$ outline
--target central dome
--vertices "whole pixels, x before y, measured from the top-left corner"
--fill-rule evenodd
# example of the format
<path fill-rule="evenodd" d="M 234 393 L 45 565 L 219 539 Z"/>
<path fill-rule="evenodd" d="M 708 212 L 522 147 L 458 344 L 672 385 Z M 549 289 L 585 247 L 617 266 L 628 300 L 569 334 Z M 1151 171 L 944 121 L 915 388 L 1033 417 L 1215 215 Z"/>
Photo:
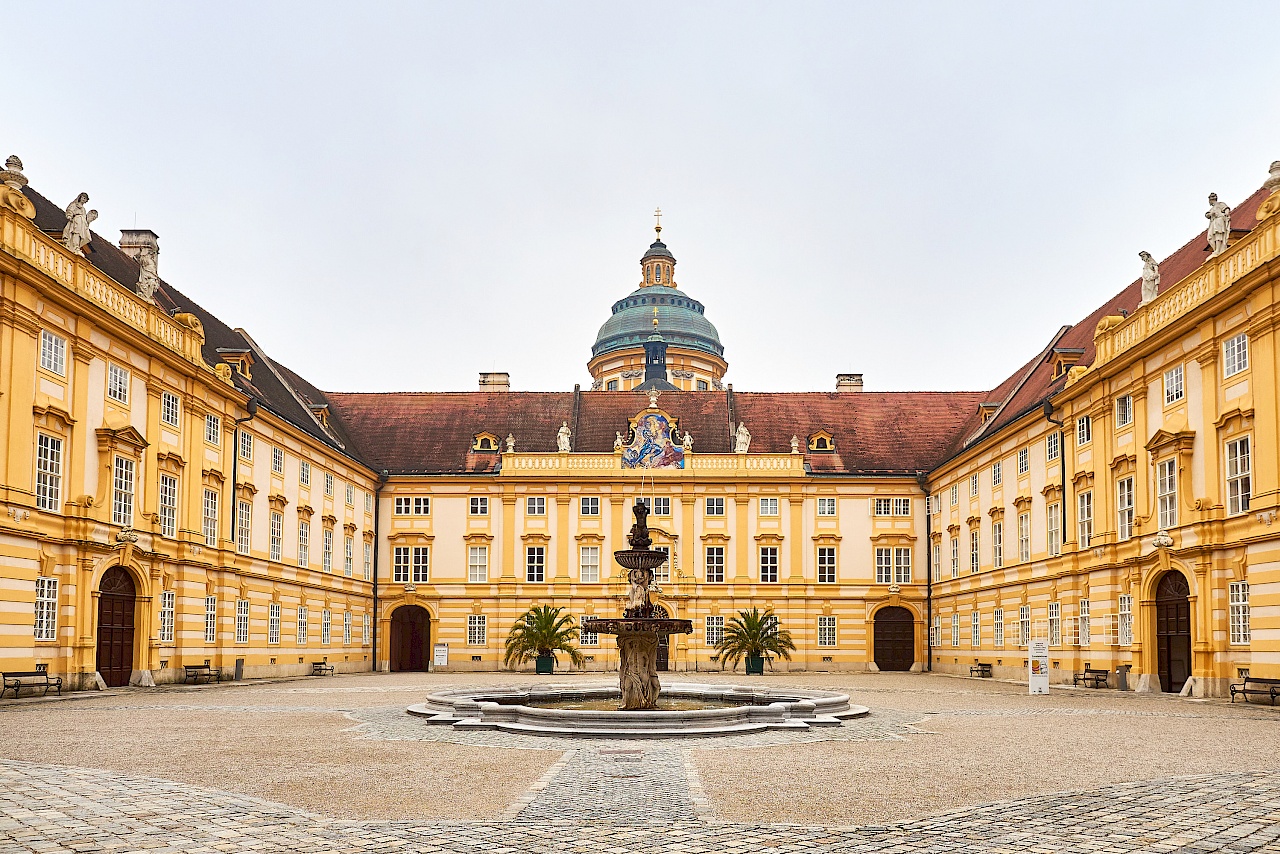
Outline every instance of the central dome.
<path fill-rule="evenodd" d="M 611 317 L 602 325 L 592 349 L 592 357 L 619 350 L 640 347 L 653 331 L 654 308 L 657 309 L 657 329 L 668 345 L 696 350 L 723 357 L 723 348 L 714 325 L 704 317 L 704 305 L 676 288 L 663 285 L 651 285 L 640 288 L 613 304 Z"/>

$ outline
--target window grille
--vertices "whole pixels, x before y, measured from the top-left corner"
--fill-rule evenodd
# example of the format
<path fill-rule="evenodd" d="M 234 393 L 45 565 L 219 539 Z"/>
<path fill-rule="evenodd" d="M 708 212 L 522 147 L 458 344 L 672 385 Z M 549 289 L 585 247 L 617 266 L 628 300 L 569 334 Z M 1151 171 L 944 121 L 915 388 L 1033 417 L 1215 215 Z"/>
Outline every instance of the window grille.
<path fill-rule="evenodd" d="M 1226 471 L 1229 515 L 1249 512 L 1251 500 L 1251 471 L 1250 438 L 1246 436 L 1226 443 Z"/>
<path fill-rule="evenodd" d="M 487 616 L 471 614 L 467 619 L 467 641 L 469 646 L 485 646 L 487 642 Z M 588 643 L 584 635 L 579 638 L 583 644 Z"/>
<path fill-rule="evenodd" d="M 528 546 L 526 550 L 526 582 L 541 583 L 545 581 L 545 547 L 539 546 Z"/>
<path fill-rule="evenodd" d="M 132 526 L 134 510 L 135 474 L 135 462 L 131 459 L 115 456 L 113 467 L 113 486 L 112 519 L 114 524 L 128 527 Z"/>
<path fill-rule="evenodd" d="M 160 419 L 163 424 L 177 428 L 180 424 L 180 407 L 179 398 L 175 395 L 169 392 L 162 392 L 161 399 L 161 412 Z"/>
<path fill-rule="evenodd" d="M 725 579 L 725 559 L 724 546 L 708 546 L 705 551 L 706 581 L 710 583 L 722 583 Z"/>
<path fill-rule="evenodd" d="M 1245 332 L 1224 340 L 1223 346 L 1224 352 L 1223 373 L 1225 379 L 1246 370 L 1249 366 L 1248 353 L 1248 340 Z"/>
<path fill-rule="evenodd" d="M 57 639 L 58 605 L 57 599 L 58 579 L 42 576 L 36 578 L 34 620 L 34 640 L 39 641 L 53 641 Z"/>
<path fill-rule="evenodd" d="M 251 502 L 241 500 L 237 502 L 237 552 L 241 554 L 249 554 L 251 539 Z"/>
<path fill-rule="evenodd" d="M 269 537 L 269 560 L 280 562 L 282 558 L 283 526 L 283 515 L 277 511 L 270 514 Z"/>
<path fill-rule="evenodd" d="M 217 615 L 217 601 L 215 596 L 207 596 L 205 599 L 205 634 L 204 639 L 206 644 L 211 644 L 216 643 Z"/>
<path fill-rule="evenodd" d="M 705 619 L 705 626 L 706 646 L 713 647 L 720 643 L 723 638 L 724 623 L 725 619 L 723 615 L 708 615 Z"/>
<path fill-rule="evenodd" d="M 175 591 L 161 591 L 159 616 L 160 620 L 159 633 L 159 641 L 163 643 L 173 643 L 175 632 L 175 618 L 176 596 Z"/>
<path fill-rule="evenodd" d="M 276 602 L 271 602 L 269 605 L 268 640 L 268 644 L 279 644 L 281 635 L 281 604 Z"/>
<path fill-rule="evenodd" d="M 779 563 L 778 548 L 774 546 L 766 546 L 759 549 L 759 559 L 760 579 L 761 583 L 777 583 L 779 576 Z"/>
<path fill-rule="evenodd" d="M 61 470 L 63 455 L 63 443 L 62 439 L 38 432 L 37 439 L 36 489 L 36 501 L 38 509 L 55 512 L 60 511 L 61 493 Z"/>
<path fill-rule="evenodd" d="M 306 568 L 309 564 L 309 521 L 304 519 L 300 519 L 298 531 L 298 565 Z"/>
<path fill-rule="evenodd" d="M 246 600 L 238 600 L 236 603 L 235 622 L 235 643 L 240 644 L 248 643 L 249 637 L 249 602 Z"/>
<path fill-rule="evenodd" d="M 1229 582 L 1229 600 L 1230 644 L 1235 645 L 1247 645 L 1251 643 L 1250 607 L 1249 600 L 1249 582 Z"/>
<path fill-rule="evenodd" d="M 468 582 L 473 583 L 482 583 L 488 581 L 488 566 L 489 550 L 487 546 L 468 546 Z"/>
<path fill-rule="evenodd" d="M 819 616 L 817 619 L 817 645 L 820 647 L 835 647 L 837 644 L 837 629 L 835 616 Z"/>
<path fill-rule="evenodd" d="M 161 474 L 159 479 L 158 500 L 160 531 L 161 535 L 167 537 L 174 537 L 177 532 L 177 518 L 178 484 L 177 478 L 166 474 Z"/>
<path fill-rule="evenodd" d="M 1117 481 L 1117 537 L 1121 542 L 1132 538 L 1134 517 L 1134 482 L 1132 477 L 1126 477 Z"/>

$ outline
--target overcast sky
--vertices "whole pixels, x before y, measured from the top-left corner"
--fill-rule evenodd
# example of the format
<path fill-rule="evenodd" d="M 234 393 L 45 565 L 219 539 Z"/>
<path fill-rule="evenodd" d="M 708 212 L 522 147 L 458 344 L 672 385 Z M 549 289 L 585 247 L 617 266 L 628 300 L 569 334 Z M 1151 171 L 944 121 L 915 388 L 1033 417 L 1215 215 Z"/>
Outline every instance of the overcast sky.
<path fill-rule="evenodd" d="M 535 3 L 6 4 L 0 156 L 19 153 L 33 187 L 63 206 L 83 189 L 100 215 L 95 230 L 113 240 L 135 224 L 160 234 L 160 275 L 231 324 L 245 328 L 266 351 L 325 390 L 472 390 L 479 371 L 509 370 L 516 390 L 565 390 L 588 382 L 590 347 L 613 302 L 634 290 L 659 204 L 680 287 L 702 302 L 720 333 L 736 390 L 832 390 L 836 372 L 864 372 L 868 390 L 990 389 L 1038 351 L 1060 325 L 1074 323 L 1139 275 L 1139 249 L 1163 258 L 1202 228 L 1210 190 L 1233 205 L 1259 187 L 1280 151 L 1280 54 L 1267 47 L 1280 29 L 1280 4 L 851 3 Z"/>

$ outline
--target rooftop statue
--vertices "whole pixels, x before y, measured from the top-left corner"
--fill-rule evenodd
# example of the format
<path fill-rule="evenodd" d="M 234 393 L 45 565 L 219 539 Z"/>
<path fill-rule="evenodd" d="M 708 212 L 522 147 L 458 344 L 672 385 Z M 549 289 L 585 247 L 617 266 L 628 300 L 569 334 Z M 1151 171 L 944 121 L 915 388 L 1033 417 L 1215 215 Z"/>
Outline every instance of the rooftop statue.
<path fill-rule="evenodd" d="M 682 442 L 682 448 L 684 452 L 688 452 L 692 450 L 693 444 L 693 438 L 687 430 L 684 434 Z"/>
<path fill-rule="evenodd" d="M 89 200 L 87 193 L 82 192 L 76 198 L 66 209 L 67 223 L 63 230 L 62 242 L 72 252 L 83 257 L 82 247 L 91 241 L 90 224 L 99 216 L 96 210 L 86 210 L 85 205 Z"/>
<path fill-rule="evenodd" d="M 1212 258 L 1222 254 L 1228 247 L 1231 228 L 1230 216 L 1231 210 L 1225 203 L 1219 202 L 1216 193 L 1211 193 L 1208 198 L 1210 209 L 1204 216 L 1210 221 L 1207 234 Z"/>
<path fill-rule="evenodd" d="M 561 452 L 567 452 L 571 450 L 571 430 L 567 425 L 567 421 L 563 421 L 557 433 L 557 449 Z"/>
<path fill-rule="evenodd" d="M 622 449 L 624 445 L 624 441 L 621 433 L 616 431 L 615 436 L 615 442 L 613 447 L 615 451 Z"/>
<path fill-rule="evenodd" d="M 515 453 L 515 440 L 513 434 L 509 433 L 505 440 L 506 444 L 506 449 L 507 453 Z"/>
<path fill-rule="evenodd" d="M 743 422 L 740 422 L 735 435 L 735 445 L 734 452 L 740 454 L 744 454 L 748 452 L 751 439 L 751 435 Z"/>
<path fill-rule="evenodd" d="M 136 259 L 140 267 L 139 278 L 137 284 L 137 294 L 147 301 L 154 303 L 154 295 L 159 286 L 157 256 L 154 250 L 148 246 L 143 246 L 140 250 Z"/>
<path fill-rule="evenodd" d="M 1149 252 L 1141 251 L 1138 256 L 1144 263 L 1142 274 L 1142 296 L 1140 305 L 1145 305 L 1156 298 L 1159 291 L 1160 277 L 1159 268 Z"/>

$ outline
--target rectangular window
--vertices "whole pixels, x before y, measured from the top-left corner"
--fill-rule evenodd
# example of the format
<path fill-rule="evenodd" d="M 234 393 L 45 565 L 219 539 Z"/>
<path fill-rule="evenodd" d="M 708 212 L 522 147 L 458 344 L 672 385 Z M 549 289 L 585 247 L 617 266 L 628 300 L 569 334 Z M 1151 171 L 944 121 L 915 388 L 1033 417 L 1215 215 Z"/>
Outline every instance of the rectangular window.
<path fill-rule="evenodd" d="M 993 567 L 998 569 L 1003 567 L 1003 525 L 1002 521 L 994 521 L 992 524 L 992 559 Z"/>
<path fill-rule="evenodd" d="M 411 556 L 410 547 L 397 546 L 393 548 L 393 577 L 392 579 L 394 583 L 409 583 L 411 560 Z"/>
<path fill-rule="evenodd" d="M 668 556 L 654 571 L 654 581 L 660 584 L 669 582 L 671 566 L 670 557 L 670 548 L 663 546 L 652 546 L 653 551 L 659 551 Z"/>
<path fill-rule="evenodd" d="M 311 465 L 308 461 L 300 461 L 299 474 L 299 481 L 301 486 L 310 486 L 311 480 Z"/>
<path fill-rule="evenodd" d="M 817 645 L 820 647 L 835 647 L 837 644 L 836 616 L 819 616 L 817 619 Z"/>
<path fill-rule="evenodd" d="M 526 582 L 545 583 L 545 547 L 539 546 L 528 546 L 526 550 Z"/>
<path fill-rule="evenodd" d="M 1132 477 L 1121 478 L 1117 483 L 1117 537 L 1121 542 L 1132 538 L 1134 517 L 1134 481 Z"/>
<path fill-rule="evenodd" d="M 1127 646 L 1132 644 L 1132 596 L 1128 594 L 1121 594 L 1118 601 L 1118 630 L 1119 644 Z"/>
<path fill-rule="evenodd" d="M 723 615 L 710 615 L 705 618 L 705 628 L 706 646 L 713 647 L 717 645 L 723 640 L 724 622 L 725 619 Z"/>
<path fill-rule="evenodd" d="M 650 510 L 653 515 L 662 516 L 671 516 L 671 503 L 669 497 L 653 497 L 652 500 L 645 498 L 640 499 Z"/>
<path fill-rule="evenodd" d="M 217 601 L 215 596 L 207 596 L 205 599 L 205 627 L 204 640 L 206 644 L 212 644 L 216 643 L 217 618 Z"/>
<path fill-rule="evenodd" d="M 174 639 L 176 595 L 174 591 L 162 591 L 160 601 L 160 610 L 159 641 L 163 643 L 173 643 Z"/>
<path fill-rule="evenodd" d="M 1230 641 L 1231 645 L 1247 645 L 1251 643 L 1250 609 L 1249 600 L 1249 582 L 1229 582 L 1229 605 Z"/>
<path fill-rule="evenodd" d="M 580 628 L 579 631 L 579 643 L 583 646 L 594 646 L 598 644 L 598 633 L 588 632 Z M 578 620 L 580 627 L 583 620 L 590 618 L 593 615 L 584 615 Z"/>
<path fill-rule="evenodd" d="M 1077 509 L 1079 548 L 1090 548 L 1093 531 L 1093 512 L 1092 491 L 1078 493 L 1077 500 L 1078 505 Z"/>
<path fill-rule="evenodd" d="M 817 583 L 835 583 L 837 578 L 836 563 L 836 548 L 826 546 L 817 548 Z"/>
<path fill-rule="evenodd" d="M 981 633 L 980 612 L 974 610 L 971 614 L 971 647 L 976 648 L 981 647 Z"/>
<path fill-rule="evenodd" d="M 959 539 L 953 536 L 950 540 L 950 550 L 951 578 L 958 578 L 959 574 Z"/>
<path fill-rule="evenodd" d="M 36 489 L 37 508 L 57 513 L 60 509 L 63 450 L 63 440 L 43 433 L 37 434 Z"/>
<path fill-rule="evenodd" d="M 951 614 L 951 647 L 959 647 L 960 643 L 960 618 L 958 613 Z"/>
<path fill-rule="evenodd" d="M 41 346 L 40 365 L 44 369 L 60 376 L 66 376 L 66 353 L 67 343 L 65 339 L 46 330 L 41 331 Z"/>
<path fill-rule="evenodd" d="M 241 554 L 250 554 L 251 503 L 246 501 L 237 501 L 237 518 L 236 523 L 237 529 L 236 544 L 237 552 Z"/>
<path fill-rule="evenodd" d="M 980 539 L 979 530 L 976 528 L 970 531 L 970 573 L 976 573 L 980 571 Z"/>
<path fill-rule="evenodd" d="M 1224 351 L 1223 372 L 1224 378 L 1228 378 L 1249 368 L 1247 335 L 1243 332 L 1224 341 L 1223 345 Z"/>
<path fill-rule="evenodd" d="M 218 415 L 212 414 L 207 414 L 206 419 L 204 439 L 207 444 L 220 445 L 222 428 L 221 425 L 221 419 Z"/>
<path fill-rule="evenodd" d="M 202 531 L 206 546 L 211 547 L 217 547 L 218 519 L 218 510 L 219 496 L 217 491 L 205 487 L 203 491 L 202 508 Z"/>
<path fill-rule="evenodd" d="M 889 498 L 875 498 L 873 501 L 873 516 L 891 516 L 891 502 Z"/>
<path fill-rule="evenodd" d="M 120 366 L 112 363 L 108 365 L 106 394 L 108 398 L 122 404 L 128 404 L 129 397 L 130 371 Z"/>
<path fill-rule="evenodd" d="M 373 497 L 371 493 L 366 492 L 363 494 L 364 508 L 365 513 L 373 513 Z"/>
<path fill-rule="evenodd" d="M 251 461 L 253 457 L 253 435 L 245 431 L 241 430 L 239 434 L 239 452 L 240 458 Z"/>
<path fill-rule="evenodd" d="M 977 497 L 979 494 L 979 477 L 977 473 L 970 475 L 969 484 L 969 493 L 970 497 Z"/>
<path fill-rule="evenodd" d="M 1082 599 L 1079 604 L 1079 641 L 1080 645 L 1086 647 L 1091 644 L 1091 618 L 1090 614 L 1091 608 L 1089 599 Z"/>
<path fill-rule="evenodd" d="M 600 548 L 596 546 L 581 546 L 580 551 L 580 580 L 585 583 L 598 583 L 600 574 Z"/>
<path fill-rule="evenodd" d="M 600 501 L 599 497 L 593 496 L 584 496 L 580 498 L 580 515 L 585 516 L 600 516 Z"/>
<path fill-rule="evenodd" d="M 355 492 L 353 484 L 347 484 L 345 487 L 344 493 L 345 504 L 348 506 L 354 507 L 355 503 Z M 424 514 L 429 512 L 429 498 L 425 499 L 419 499 L 427 502 L 428 510 L 424 511 Z"/>
<path fill-rule="evenodd" d="M 619 388 L 619 384 L 618 380 L 609 380 L 606 386 L 606 390 L 611 391 L 617 391 Z"/>
<path fill-rule="evenodd" d="M 330 609 L 322 609 L 321 638 L 321 643 L 326 645 L 331 643 L 332 615 Z"/>
<path fill-rule="evenodd" d="M 269 537 L 269 559 L 273 561 L 281 561 L 282 557 L 283 529 L 283 514 L 275 511 L 270 514 Z"/>
<path fill-rule="evenodd" d="M 907 498 L 893 498 L 893 515 L 898 516 L 911 516 L 911 499 Z"/>
<path fill-rule="evenodd" d="M 881 584 L 888 584 L 892 583 L 892 549 L 887 547 L 876 547 L 875 552 L 876 583 Z"/>
<path fill-rule="evenodd" d="M 482 583 L 488 581 L 488 565 L 489 551 L 488 546 L 468 546 L 468 583 Z"/>
<path fill-rule="evenodd" d="M 1115 402 L 1115 411 L 1116 427 L 1121 428 L 1129 426 L 1133 423 L 1133 400 L 1131 395 L 1124 395 L 1117 398 Z"/>
<path fill-rule="evenodd" d="M 1061 451 L 1060 443 L 1061 437 L 1059 432 L 1051 432 L 1046 438 L 1046 455 L 1048 461 L 1053 461 L 1059 458 Z"/>
<path fill-rule="evenodd" d="M 335 480 L 334 475 L 330 472 L 324 472 L 324 495 L 328 497 L 333 497 L 335 493 Z"/>
<path fill-rule="evenodd" d="M 902 547 L 894 548 L 894 577 L 895 583 L 902 584 L 906 584 L 911 582 L 911 552 L 910 548 Z"/>
<path fill-rule="evenodd" d="M 412 573 L 411 578 L 413 583 L 427 583 L 429 578 L 430 548 L 425 546 L 414 546 L 412 549 Z"/>
<path fill-rule="evenodd" d="M 370 644 L 371 620 L 370 615 L 366 613 L 362 615 L 362 643 L 366 646 Z"/>
<path fill-rule="evenodd" d="M 1171 459 L 1160 462 L 1157 467 L 1157 486 L 1159 526 L 1163 531 L 1177 526 L 1178 522 L 1177 493 L 1177 467 L 1176 460 Z"/>
<path fill-rule="evenodd" d="M 926 499 L 927 501 L 927 510 L 933 515 L 940 515 L 942 503 L 942 498 L 940 494 L 936 494 Z"/>
<path fill-rule="evenodd" d="M 161 410 L 160 419 L 163 424 L 177 428 L 180 424 L 180 407 L 179 398 L 175 395 L 169 392 L 162 392 L 161 399 Z"/>
<path fill-rule="evenodd" d="M 832 497 L 825 498 L 821 497 L 817 499 L 817 505 L 816 512 L 818 516 L 824 516 L 831 517 L 836 516 L 836 510 L 837 500 Z"/>
<path fill-rule="evenodd" d="M 1022 448 L 1018 450 L 1017 459 L 1017 469 L 1019 475 L 1026 475 L 1029 471 L 1029 452 L 1027 448 Z"/>
<path fill-rule="evenodd" d="M 343 618 L 343 644 L 348 646 L 351 642 L 351 613 L 348 611 L 344 611 Z"/>
<path fill-rule="evenodd" d="M 1076 431 L 1077 445 L 1082 446 L 1088 444 L 1092 441 L 1092 420 L 1090 416 L 1081 416 L 1076 423 Z"/>
<path fill-rule="evenodd" d="M 958 503 L 958 485 L 952 484 L 949 490 L 949 505 L 954 508 Z"/>
<path fill-rule="evenodd" d="M 235 621 L 235 643 L 240 644 L 246 644 L 249 640 L 249 600 L 237 600 L 236 604 Z"/>
<path fill-rule="evenodd" d="M 176 536 L 177 525 L 178 482 L 176 477 L 162 473 L 159 478 L 158 501 L 158 511 L 161 536 L 172 537 Z"/>
<path fill-rule="evenodd" d="M 759 578 L 762 583 L 776 583 L 778 579 L 778 548 L 774 546 L 766 546 L 759 549 L 759 567 L 760 573 Z"/>
<path fill-rule="evenodd" d="M 1046 523 L 1047 549 L 1049 556 L 1058 556 L 1061 552 L 1061 503 L 1055 502 L 1047 506 Z"/>
<path fill-rule="evenodd" d="M 112 523 L 127 527 L 132 526 L 134 512 L 135 476 L 135 463 L 132 459 L 116 456 L 113 463 L 113 480 Z"/>
<path fill-rule="evenodd" d="M 487 516 L 489 512 L 489 498 L 482 496 L 472 496 L 469 500 L 469 515 L 474 516 Z"/>
<path fill-rule="evenodd" d="M 1165 371 L 1164 378 L 1164 396 L 1166 406 L 1184 398 L 1184 373 L 1182 364 Z"/>
<path fill-rule="evenodd" d="M 332 565 L 334 542 L 334 531 L 330 528 L 324 528 L 322 535 L 322 570 L 325 572 L 332 572 Z"/>
<path fill-rule="evenodd" d="M 1026 562 L 1030 560 L 1030 513 L 1022 513 L 1018 515 L 1017 524 L 1019 562 Z"/>
<path fill-rule="evenodd" d="M 931 647 L 936 648 L 940 646 L 941 616 L 935 613 L 932 623 L 929 628 L 929 642 Z"/>
<path fill-rule="evenodd" d="M 527 496 L 526 513 L 530 516 L 546 516 L 546 498 L 543 496 Z"/>
<path fill-rule="evenodd" d="M 1003 608 L 995 608 L 993 611 L 993 645 L 998 649 L 1004 647 L 1005 642 L 1004 629 L 1004 617 Z"/>
<path fill-rule="evenodd" d="M 1048 608 L 1049 646 L 1061 646 L 1062 639 L 1061 634 L 1061 605 L 1057 602 L 1049 602 Z"/>
<path fill-rule="evenodd" d="M 363 578 L 367 581 L 372 579 L 372 543 L 366 541 L 363 545 Z"/>
<path fill-rule="evenodd" d="M 273 473 L 279 474 L 283 474 L 284 470 L 284 460 L 285 458 L 283 449 L 276 447 L 271 447 L 271 469 Z"/>
<path fill-rule="evenodd" d="M 1228 514 L 1246 513 L 1250 509 L 1251 495 L 1251 473 L 1250 438 L 1246 436 L 1226 443 L 1226 470 L 1228 501 Z"/>
<path fill-rule="evenodd" d="M 706 551 L 706 569 L 705 578 L 708 583 L 723 583 L 725 579 L 725 551 L 723 546 L 707 546 Z"/>
<path fill-rule="evenodd" d="M 298 565 L 306 568 L 309 564 L 309 521 L 304 519 L 299 519 L 298 552 Z"/>
<path fill-rule="evenodd" d="M 998 461 L 991 466 L 991 480 L 993 487 L 998 486 L 1002 484 L 1002 463 Z"/>
<path fill-rule="evenodd" d="M 277 602 L 269 602 L 269 609 L 268 632 L 268 644 L 279 644 L 281 636 L 281 605 Z"/>
<path fill-rule="evenodd" d="M 778 498 L 762 498 L 759 499 L 759 516 L 779 516 Z"/>
<path fill-rule="evenodd" d="M 309 635 L 307 629 L 307 605 L 298 605 L 298 646 L 306 646 Z"/>
<path fill-rule="evenodd" d="M 410 497 L 398 496 L 394 498 L 394 515 L 401 516 L 410 515 L 412 504 Z"/>
<path fill-rule="evenodd" d="M 487 616 L 472 614 L 467 616 L 467 642 L 469 646 L 485 646 L 487 643 Z"/>
<path fill-rule="evenodd" d="M 57 629 L 58 611 L 57 594 L 58 582 L 56 578 L 42 577 L 36 577 L 34 620 L 34 639 L 38 641 L 52 641 L 57 639 Z"/>
<path fill-rule="evenodd" d="M 723 497 L 708 497 L 705 501 L 705 514 L 708 516 L 725 516 L 725 501 Z"/>
<path fill-rule="evenodd" d="M 1029 646 L 1031 622 L 1030 621 L 1030 606 L 1026 605 L 1022 605 L 1019 609 L 1019 645 L 1024 647 Z"/>
<path fill-rule="evenodd" d="M 352 577 L 354 572 L 354 562 L 355 540 L 353 536 L 348 535 L 344 537 L 344 577 Z"/>

